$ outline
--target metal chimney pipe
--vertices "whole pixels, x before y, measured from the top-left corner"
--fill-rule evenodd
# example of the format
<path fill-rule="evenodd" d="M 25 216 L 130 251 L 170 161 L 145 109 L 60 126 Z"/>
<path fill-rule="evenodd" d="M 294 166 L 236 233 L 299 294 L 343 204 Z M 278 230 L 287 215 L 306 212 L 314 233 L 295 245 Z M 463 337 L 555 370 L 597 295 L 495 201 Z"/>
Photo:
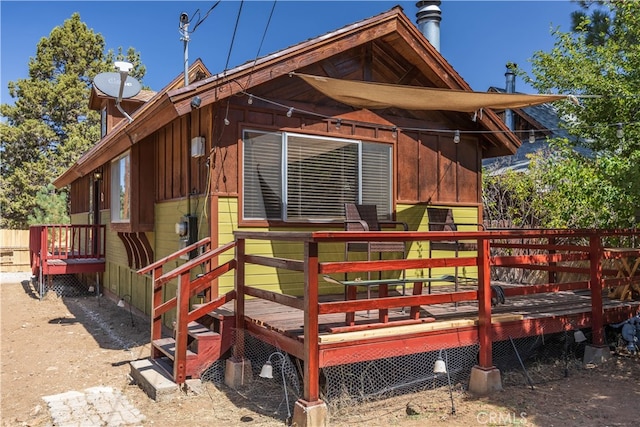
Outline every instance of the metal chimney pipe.
<path fill-rule="evenodd" d="M 440 7 L 441 1 L 437 0 L 425 0 L 416 2 L 417 11 L 416 15 L 417 19 L 416 23 L 421 32 L 434 47 L 438 51 L 440 51 L 440 24 L 442 17 L 442 15 Z"/>
<path fill-rule="evenodd" d="M 507 70 L 505 74 L 506 80 L 506 85 L 505 89 L 506 93 L 515 93 L 515 73 L 514 71 L 518 65 L 510 62 L 505 65 Z M 505 123 L 509 129 L 513 131 L 515 126 L 515 120 L 512 109 L 505 109 Z"/>

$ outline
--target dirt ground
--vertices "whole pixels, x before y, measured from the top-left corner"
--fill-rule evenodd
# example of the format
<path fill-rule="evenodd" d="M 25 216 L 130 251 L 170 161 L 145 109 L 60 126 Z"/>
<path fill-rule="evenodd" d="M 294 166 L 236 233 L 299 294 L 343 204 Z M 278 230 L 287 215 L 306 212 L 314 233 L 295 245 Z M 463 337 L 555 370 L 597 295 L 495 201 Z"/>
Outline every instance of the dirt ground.
<path fill-rule="evenodd" d="M 65 392 L 99 386 L 109 386 L 121 391 L 132 404 L 146 417 L 142 424 L 160 426 L 281 426 L 285 424 L 286 410 L 277 410 L 281 395 L 267 396 L 260 402 L 248 400 L 243 393 L 206 382 L 199 395 L 183 395 L 169 402 L 158 403 L 148 398 L 138 387 L 130 382 L 128 361 L 149 356 L 149 326 L 147 318 L 132 316 L 109 299 L 92 297 L 60 298 L 51 292 L 42 301 L 38 300 L 26 275 L 0 273 L 1 323 L 1 426 L 52 426 L 52 420 L 42 397 Z M 506 386 L 504 391 L 482 398 L 469 395 L 464 389 L 465 384 L 456 384 L 453 393 L 455 412 L 452 416 L 448 389 L 418 393 L 334 411 L 330 418 L 330 425 L 342 427 L 359 425 L 366 426 L 511 426 L 515 425 L 580 427 L 589 426 L 636 426 L 640 417 L 640 358 L 616 356 L 600 366 L 572 367 L 568 377 L 561 376 L 535 385 L 533 391 L 525 381 Z"/>

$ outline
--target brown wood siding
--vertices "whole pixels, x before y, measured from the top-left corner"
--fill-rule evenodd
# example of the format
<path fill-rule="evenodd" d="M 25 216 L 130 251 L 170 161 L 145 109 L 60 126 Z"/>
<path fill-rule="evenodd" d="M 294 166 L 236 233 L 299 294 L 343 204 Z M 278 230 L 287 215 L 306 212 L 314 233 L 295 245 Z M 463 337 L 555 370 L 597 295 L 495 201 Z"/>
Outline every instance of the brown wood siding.
<path fill-rule="evenodd" d="M 451 135 L 438 135 L 439 160 L 438 169 L 438 195 L 437 202 L 442 202 L 447 203 L 459 201 L 457 195 L 457 178 L 456 174 L 457 170 L 457 145 L 453 143 Z"/>
<path fill-rule="evenodd" d="M 238 169 L 238 152 L 241 141 L 241 136 L 242 128 L 239 124 L 245 121 L 245 108 L 241 109 L 230 105 L 227 113 L 226 104 L 222 104 L 214 115 L 215 119 L 213 131 L 213 145 L 212 149 L 214 157 L 211 181 L 211 191 L 219 195 L 237 195 L 239 186 Z M 227 127 L 224 123 L 224 117 L 227 117 L 230 123 Z"/>
<path fill-rule="evenodd" d="M 78 179 L 71 184 L 69 198 L 70 196 L 70 214 L 75 214 L 89 211 L 89 187 L 91 184 L 91 176 L 87 175 Z"/>
<path fill-rule="evenodd" d="M 138 226 L 135 231 L 152 231 L 154 228 L 154 206 L 155 196 L 154 179 L 155 163 L 154 158 L 156 137 L 153 135 L 144 139 L 136 145 L 138 148 L 138 152 L 136 156 L 132 157 L 132 162 L 137 158 L 136 162 L 132 164 L 133 176 L 135 180 L 132 184 L 133 195 L 132 200 L 134 206 L 137 205 L 138 219 Z M 138 166 L 136 171 L 135 165 Z"/>
<path fill-rule="evenodd" d="M 183 160 L 186 148 L 183 143 L 184 138 L 183 137 L 186 133 L 185 125 L 185 120 L 182 118 L 173 122 L 172 127 L 171 151 L 172 155 L 170 160 L 169 158 L 170 170 L 166 177 L 170 179 L 170 189 L 172 197 L 173 198 L 185 197 L 184 189 L 182 183 L 183 178 L 186 174 L 186 168 L 182 168 L 185 164 Z"/>
<path fill-rule="evenodd" d="M 213 134 L 213 106 L 207 106 L 182 117 L 174 120 L 155 133 L 155 145 L 156 169 L 155 184 L 157 196 L 155 201 L 160 202 L 178 199 L 200 194 L 205 194 L 207 186 L 207 172 L 208 156 L 215 141 L 219 136 Z M 205 137 L 205 155 L 201 157 L 191 157 L 191 139 L 198 136 Z M 231 126 L 227 126 L 223 133 L 228 135 L 234 133 Z"/>
<path fill-rule="evenodd" d="M 457 184 L 458 202 L 471 202 L 475 201 L 479 202 L 481 195 L 478 187 L 479 153 L 479 142 L 476 137 L 462 137 L 457 149 L 459 163 L 457 169 Z"/>
<path fill-rule="evenodd" d="M 479 141 L 477 137 L 464 137 L 459 144 L 452 143 L 453 136 L 448 134 L 438 135 L 431 133 L 407 132 L 400 135 L 398 148 L 399 164 L 397 172 L 398 182 L 398 202 L 405 203 L 424 203 L 441 204 L 445 203 L 462 204 L 478 204 L 481 196 L 479 187 L 480 153 Z"/>

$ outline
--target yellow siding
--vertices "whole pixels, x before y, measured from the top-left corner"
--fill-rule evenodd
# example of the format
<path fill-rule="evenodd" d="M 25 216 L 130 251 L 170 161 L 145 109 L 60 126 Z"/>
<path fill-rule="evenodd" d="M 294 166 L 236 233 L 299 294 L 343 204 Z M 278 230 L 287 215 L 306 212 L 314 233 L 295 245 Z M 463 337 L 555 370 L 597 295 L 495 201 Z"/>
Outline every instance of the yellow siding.
<path fill-rule="evenodd" d="M 141 276 L 128 267 L 125 248 L 117 235 L 107 227 L 107 267 L 103 285 L 117 295 L 130 295 L 133 304 L 146 313 L 150 313 L 151 295 L 151 285 L 149 276 Z M 189 211 L 186 199 L 155 204 L 155 233 L 147 233 L 156 260 L 174 253 L 179 247 L 179 240 L 175 232 L 175 223 Z M 246 284 L 277 292 L 299 295 L 303 294 L 304 278 L 302 273 L 262 266 L 249 265 L 247 270 Z M 218 223 L 217 236 L 220 246 L 234 240 L 233 232 L 237 230 L 238 206 L 236 197 L 218 198 Z M 248 241 L 247 253 L 302 260 L 304 247 L 301 243 L 258 241 Z M 407 222 L 410 230 L 428 231 L 428 218 L 425 205 L 397 205 L 397 220 Z M 203 210 L 207 205 L 207 200 L 201 199 L 191 201 L 192 212 L 198 209 L 198 235 L 200 239 L 209 235 L 209 219 Z M 337 243 L 333 245 L 321 245 L 320 259 L 324 261 L 340 261 L 344 259 L 344 244 Z M 478 207 L 452 207 L 455 222 L 476 223 L 478 214 Z M 412 242 L 409 249 L 411 258 L 427 258 L 429 254 L 429 242 Z M 221 294 L 231 290 L 234 285 L 234 271 L 221 277 L 219 282 Z M 343 288 L 321 282 L 322 293 L 341 293 Z M 477 278 L 477 269 L 473 267 L 464 267 L 457 274 L 471 278 Z M 165 299 L 175 296 L 177 285 L 175 281 L 165 286 Z M 87 223 L 87 213 L 73 215 L 72 223 Z M 435 269 L 431 275 L 454 274 L 454 268 Z M 295 231 L 291 228 L 242 228 L 246 230 Z M 430 273 L 425 270 L 407 271 L 408 276 L 426 276 Z M 165 271 L 178 267 L 185 260 L 175 260 L 165 267 Z M 102 222 L 109 225 L 109 210 L 101 211 Z M 233 251 L 221 256 L 219 262 L 223 263 L 235 256 Z M 452 256 L 452 252 L 434 252 L 433 257 Z M 165 317 L 165 324 L 170 324 L 176 315 L 172 312 Z M 349 259 L 364 259 L 365 255 L 351 253 Z M 460 226 L 460 230 L 475 230 L 473 226 Z M 460 256 L 475 256 L 476 252 L 465 252 Z M 385 254 L 385 258 L 398 257 L 392 254 Z M 389 272 L 390 277 L 398 273 Z"/>
<path fill-rule="evenodd" d="M 262 266 L 248 265 L 245 281 L 247 285 L 259 287 L 267 290 L 295 295 L 303 295 L 304 287 L 304 277 L 302 273 Z M 285 258 L 289 259 L 302 260 L 304 255 L 304 244 L 278 241 L 273 242 L 257 240 L 247 242 L 246 253 Z M 233 231 L 237 229 L 237 198 L 219 198 L 219 226 L 218 235 L 221 245 L 234 240 Z M 320 245 L 320 257 L 321 261 L 344 261 L 344 243 L 335 244 Z M 309 231 L 308 227 L 297 229 L 289 227 L 283 228 L 243 228 L 242 231 Z M 320 285 L 321 293 L 343 293 L 342 287 L 322 282 Z M 233 275 L 220 280 L 220 293 L 226 292 L 233 289 Z M 365 254 L 351 254 L 350 259 L 365 259 Z M 228 258 L 220 259 L 224 263 Z M 335 229 L 341 230 L 342 226 Z"/>
<path fill-rule="evenodd" d="M 204 211 L 206 207 L 206 202 L 204 198 L 199 198 L 190 200 L 190 204 L 186 199 L 155 204 L 155 236 L 154 255 L 157 260 L 172 254 L 180 249 L 179 237 L 175 232 L 175 225 L 184 216 L 190 213 L 189 205 L 191 205 L 191 215 L 198 215 L 198 240 L 209 236 L 209 220 Z M 177 285 L 177 279 L 164 286 L 164 300 L 172 298 L 176 295 Z M 172 261 L 165 265 L 164 271 L 166 272 L 176 268 L 186 262 L 186 260 L 178 259 Z M 175 309 L 165 315 L 164 323 L 170 325 L 175 318 Z M 194 277 L 200 271 L 194 271 L 193 273 Z"/>
<path fill-rule="evenodd" d="M 407 222 L 410 230 L 421 231 L 428 231 L 428 217 L 425 205 L 397 205 L 397 220 Z M 478 216 L 478 207 L 462 207 L 456 206 L 451 208 L 456 223 L 476 223 Z M 429 258 L 429 243 L 417 241 L 411 244 L 409 250 L 409 257 L 414 258 Z M 459 267 L 458 276 L 475 279 L 477 278 L 477 267 Z M 442 268 L 438 269 L 433 269 L 432 274 L 434 276 L 445 274 L 453 275 L 455 272 L 455 268 Z M 434 251 L 432 255 L 434 258 L 452 256 L 454 251 Z M 420 269 L 406 273 L 417 277 L 423 277 L 428 276 L 428 270 Z M 458 231 L 474 231 L 478 228 L 474 226 L 459 226 Z M 478 252 L 464 252 L 458 256 L 476 256 Z"/>

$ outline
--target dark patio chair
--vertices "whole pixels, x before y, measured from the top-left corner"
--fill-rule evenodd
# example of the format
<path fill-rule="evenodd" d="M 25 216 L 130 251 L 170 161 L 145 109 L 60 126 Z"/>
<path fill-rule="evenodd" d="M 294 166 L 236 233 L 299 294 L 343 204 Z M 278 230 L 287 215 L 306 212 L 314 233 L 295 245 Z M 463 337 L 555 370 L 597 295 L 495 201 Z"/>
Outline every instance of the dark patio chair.
<path fill-rule="evenodd" d="M 376 205 L 360 205 L 353 203 L 345 203 L 345 230 L 350 231 L 381 231 L 381 227 L 393 227 L 396 229 L 401 225 L 404 231 L 408 231 L 408 225 L 404 222 L 385 220 L 379 220 Z M 348 259 L 348 252 L 367 252 L 367 260 L 371 260 L 371 255 L 378 252 L 378 259 L 382 259 L 382 253 L 402 253 L 402 257 L 406 258 L 406 247 L 405 242 L 381 241 L 372 241 L 368 242 L 347 242 L 345 246 L 345 259 Z M 370 271 L 367 277 L 370 281 Z M 403 279 L 405 274 L 403 269 Z"/>
<path fill-rule="evenodd" d="M 457 223 L 454 219 L 452 209 L 448 208 L 437 208 L 432 207 L 427 208 L 428 220 L 428 225 L 429 231 L 458 231 L 458 226 L 474 226 L 478 230 L 484 230 L 484 225 L 477 223 Z M 478 251 L 477 242 L 473 241 L 445 240 L 447 241 L 430 241 L 429 250 L 429 256 L 431 259 L 433 251 L 453 251 L 457 258 L 460 252 L 469 251 Z M 457 292 L 459 282 L 458 267 L 454 267 L 455 289 Z M 431 277 L 431 268 L 429 271 L 429 277 Z"/>

